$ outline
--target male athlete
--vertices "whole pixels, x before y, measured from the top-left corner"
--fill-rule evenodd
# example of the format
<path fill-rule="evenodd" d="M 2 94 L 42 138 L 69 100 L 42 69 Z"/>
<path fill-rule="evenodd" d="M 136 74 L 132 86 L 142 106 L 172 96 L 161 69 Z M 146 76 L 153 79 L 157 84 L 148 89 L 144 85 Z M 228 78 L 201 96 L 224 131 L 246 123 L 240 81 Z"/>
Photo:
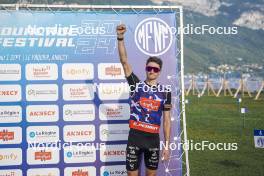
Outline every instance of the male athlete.
<path fill-rule="evenodd" d="M 123 24 L 117 26 L 117 34 L 118 46 L 120 61 L 123 67 L 126 78 L 130 87 L 130 104 L 131 108 L 129 124 L 130 129 L 128 138 L 128 142 L 126 150 L 126 168 L 129 176 L 138 176 L 139 172 L 138 170 L 141 162 L 141 157 L 144 153 L 144 158 L 146 169 L 146 176 L 156 176 L 156 172 L 158 168 L 160 147 L 159 130 L 161 122 L 161 118 L 163 115 L 163 124 L 165 144 L 169 145 L 170 135 L 170 130 L 171 124 L 170 120 L 171 98 L 171 92 L 160 88 L 161 85 L 157 83 L 157 78 L 159 77 L 162 67 L 162 60 L 156 57 L 149 57 L 146 63 L 146 81 L 140 81 L 138 77 L 133 72 L 131 66 L 128 62 L 124 41 L 124 35 L 126 31 L 126 26 Z M 165 161 L 169 159 L 169 150 L 167 146 L 167 149 L 163 149 L 161 159 Z"/>

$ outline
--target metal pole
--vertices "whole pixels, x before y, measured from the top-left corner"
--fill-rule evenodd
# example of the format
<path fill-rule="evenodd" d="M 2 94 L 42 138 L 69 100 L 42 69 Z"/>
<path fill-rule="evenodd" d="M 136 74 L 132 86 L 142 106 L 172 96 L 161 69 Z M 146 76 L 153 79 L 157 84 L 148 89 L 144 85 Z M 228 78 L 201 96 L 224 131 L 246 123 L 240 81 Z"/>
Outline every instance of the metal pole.
<path fill-rule="evenodd" d="M 180 24 L 181 28 L 180 33 L 181 53 L 181 74 L 182 98 L 182 109 L 183 123 L 184 139 L 184 143 L 186 144 L 188 143 L 187 138 L 188 140 L 187 135 L 186 121 L 185 106 L 185 96 L 184 89 L 185 91 L 184 80 L 184 50 L 183 33 L 183 10 L 181 6 L 180 8 Z M 190 176 L 189 160 L 188 155 L 188 151 L 187 147 L 185 147 L 185 151 L 186 169 L 186 176 Z"/>

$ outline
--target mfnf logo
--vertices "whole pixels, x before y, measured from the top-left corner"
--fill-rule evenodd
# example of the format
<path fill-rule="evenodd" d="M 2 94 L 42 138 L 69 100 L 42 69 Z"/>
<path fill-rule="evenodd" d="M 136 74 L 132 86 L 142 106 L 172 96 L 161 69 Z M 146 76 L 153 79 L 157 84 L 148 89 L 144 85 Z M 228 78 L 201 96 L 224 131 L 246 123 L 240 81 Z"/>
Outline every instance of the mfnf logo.
<path fill-rule="evenodd" d="M 144 54 L 152 56 L 158 56 L 164 54 L 170 47 L 172 43 L 172 36 L 173 36 L 170 28 L 168 24 L 164 21 L 158 18 L 147 18 L 139 23 L 137 27 L 136 26 L 135 34 L 134 38 L 137 46 Z"/>

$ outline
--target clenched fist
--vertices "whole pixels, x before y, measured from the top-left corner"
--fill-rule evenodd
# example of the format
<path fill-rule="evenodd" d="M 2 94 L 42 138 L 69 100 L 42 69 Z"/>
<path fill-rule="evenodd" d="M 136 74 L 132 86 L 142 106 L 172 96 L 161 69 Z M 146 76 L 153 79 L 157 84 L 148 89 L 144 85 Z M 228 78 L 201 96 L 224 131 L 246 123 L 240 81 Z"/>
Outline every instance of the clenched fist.
<path fill-rule="evenodd" d="M 118 36 L 123 36 L 126 31 L 126 26 L 123 24 L 121 24 L 117 26 L 116 31 Z"/>

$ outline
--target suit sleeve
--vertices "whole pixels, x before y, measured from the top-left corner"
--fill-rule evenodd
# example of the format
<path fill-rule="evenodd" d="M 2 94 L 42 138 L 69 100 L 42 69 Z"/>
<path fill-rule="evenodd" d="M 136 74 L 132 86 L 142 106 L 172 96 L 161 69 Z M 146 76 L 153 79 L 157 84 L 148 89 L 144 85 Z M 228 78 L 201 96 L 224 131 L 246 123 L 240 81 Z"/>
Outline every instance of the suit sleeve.
<path fill-rule="evenodd" d="M 133 72 L 127 77 L 126 78 L 130 88 L 130 92 L 132 92 L 132 94 L 135 90 L 138 82 L 139 84 L 140 80 L 139 79 Z"/>

